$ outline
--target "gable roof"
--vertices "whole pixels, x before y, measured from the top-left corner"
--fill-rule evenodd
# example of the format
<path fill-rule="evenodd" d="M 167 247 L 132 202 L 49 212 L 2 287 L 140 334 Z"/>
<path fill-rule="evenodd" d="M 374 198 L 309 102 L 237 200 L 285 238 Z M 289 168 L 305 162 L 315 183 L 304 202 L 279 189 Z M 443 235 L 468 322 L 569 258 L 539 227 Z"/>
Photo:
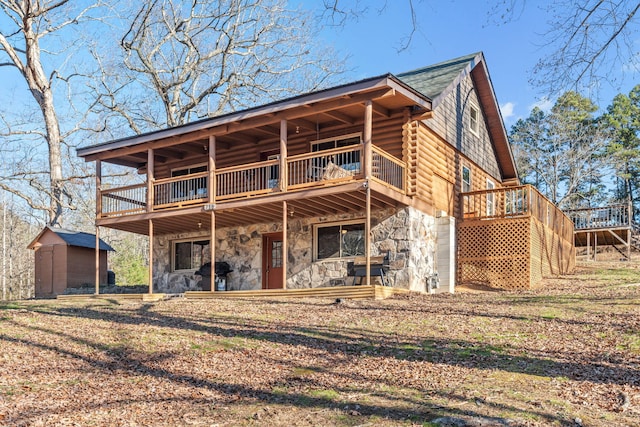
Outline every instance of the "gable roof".
<path fill-rule="evenodd" d="M 56 227 L 46 226 L 28 246 L 29 249 L 33 249 L 41 238 L 46 232 L 52 232 L 64 241 L 67 245 L 72 246 L 95 249 L 95 242 L 96 238 L 95 234 L 68 230 Z M 100 250 L 115 251 L 113 248 L 101 239 L 100 240 Z"/>
<path fill-rule="evenodd" d="M 482 53 L 475 53 L 468 55 L 435 64 L 410 71 L 397 74 L 399 79 L 416 90 L 433 100 L 437 99 L 458 77 L 465 68 L 469 67 L 473 68 L 475 60 Z"/>
<path fill-rule="evenodd" d="M 440 103 L 467 75 L 471 75 L 487 125 L 490 137 L 492 141 L 500 170 L 504 180 L 519 181 L 515 162 L 504 124 L 483 53 L 478 52 L 397 75 L 400 80 L 432 99 L 432 109 L 436 109 Z"/>

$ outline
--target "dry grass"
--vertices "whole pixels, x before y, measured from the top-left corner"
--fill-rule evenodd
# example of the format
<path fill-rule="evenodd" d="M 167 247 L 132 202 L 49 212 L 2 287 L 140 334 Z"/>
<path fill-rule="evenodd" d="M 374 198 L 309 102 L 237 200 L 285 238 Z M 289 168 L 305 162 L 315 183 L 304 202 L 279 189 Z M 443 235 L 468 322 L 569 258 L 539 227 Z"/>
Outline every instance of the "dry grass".
<path fill-rule="evenodd" d="M 186 425 L 433 425 L 439 419 L 462 425 L 538 425 L 633 426 L 640 420 L 640 271 L 636 266 L 583 267 L 573 276 L 545 281 L 545 287 L 531 292 L 475 292 L 434 296 L 406 295 L 382 301 L 345 301 L 339 304 L 323 299 L 218 300 L 188 301 L 177 299 L 150 304 L 130 301 L 34 301 L 0 304 L 0 425 L 118 425 L 125 426 Z"/>

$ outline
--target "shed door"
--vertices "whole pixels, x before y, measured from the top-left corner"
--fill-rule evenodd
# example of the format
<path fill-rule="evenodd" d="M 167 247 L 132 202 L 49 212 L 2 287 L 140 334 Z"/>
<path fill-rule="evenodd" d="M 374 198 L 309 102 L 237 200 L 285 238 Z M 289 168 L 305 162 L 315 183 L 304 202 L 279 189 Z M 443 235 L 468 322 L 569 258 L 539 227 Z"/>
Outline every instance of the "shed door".
<path fill-rule="evenodd" d="M 36 253 L 36 269 L 35 273 L 36 279 L 36 296 L 43 295 L 49 295 L 53 293 L 53 247 L 41 247 Z"/>

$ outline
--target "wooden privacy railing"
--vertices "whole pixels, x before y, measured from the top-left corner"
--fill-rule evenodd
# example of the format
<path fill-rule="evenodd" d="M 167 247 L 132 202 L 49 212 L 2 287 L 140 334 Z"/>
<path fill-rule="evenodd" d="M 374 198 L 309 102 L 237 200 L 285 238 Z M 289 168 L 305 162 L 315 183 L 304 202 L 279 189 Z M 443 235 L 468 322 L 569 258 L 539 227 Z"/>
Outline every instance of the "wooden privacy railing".
<path fill-rule="evenodd" d="M 108 216 L 131 214 L 138 213 L 146 211 L 147 204 L 146 201 L 146 195 L 147 193 L 146 184 L 137 184 L 124 187 L 109 189 L 105 189 L 101 191 L 101 214 Z"/>
<path fill-rule="evenodd" d="M 287 159 L 288 179 L 287 188 L 293 188 L 316 184 L 325 181 L 333 181 L 348 178 L 362 174 L 362 164 L 361 162 L 363 151 L 362 145 L 358 145 L 292 156 Z"/>
<path fill-rule="evenodd" d="M 359 178 L 363 178 L 364 146 L 359 144 L 344 147 L 288 157 L 284 174 L 281 170 L 280 160 L 276 159 L 217 169 L 215 175 L 216 188 L 214 201 L 220 201 L 251 197 L 278 191 L 281 187 L 284 191 L 295 190 L 317 185 L 334 184 Z M 193 174 L 155 180 L 152 185 L 151 210 L 178 207 L 203 203 L 212 203 L 209 199 L 209 172 L 199 172 Z M 144 212 L 148 211 L 147 204 L 147 184 L 139 184 L 130 186 L 104 190 L 101 191 L 101 216 L 117 216 Z M 372 146 L 371 158 L 372 166 L 372 178 L 397 191 L 404 192 L 405 186 L 406 164 L 377 147 Z M 283 176 L 287 180 L 281 183 Z"/>
<path fill-rule="evenodd" d="M 603 207 L 589 208 L 566 210 L 563 212 L 572 220 L 576 230 L 581 230 L 602 228 L 631 227 L 632 223 L 632 215 L 630 215 L 630 208 L 629 204 L 620 204 Z"/>
<path fill-rule="evenodd" d="M 528 185 L 515 187 L 511 187 L 462 193 L 460 197 L 463 210 L 463 219 L 490 219 L 509 218 L 526 216 L 536 218 L 546 226 L 552 229 L 565 240 L 573 241 L 573 224 L 570 218 L 545 197 L 535 187 Z"/>
<path fill-rule="evenodd" d="M 217 185 L 216 196 L 216 200 L 220 200 L 245 197 L 267 193 L 278 187 L 280 177 L 279 162 L 277 159 L 237 166 L 222 168 L 216 171 L 216 179 Z"/>
<path fill-rule="evenodd" d="M 405 188 L 405 174 L 406 166 L 405 162 L 401 161 L 387 153 L 381 149 L 374 146 L 372 148 L 372 173 L 373 177 L 391 186 L 404 192 Z"/>

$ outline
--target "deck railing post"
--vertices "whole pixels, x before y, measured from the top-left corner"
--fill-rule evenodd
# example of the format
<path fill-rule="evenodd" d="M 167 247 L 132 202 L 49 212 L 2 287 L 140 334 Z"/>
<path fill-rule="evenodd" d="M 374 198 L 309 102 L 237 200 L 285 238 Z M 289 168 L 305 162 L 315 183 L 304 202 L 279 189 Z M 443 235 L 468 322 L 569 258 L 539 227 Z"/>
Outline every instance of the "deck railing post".
<path fill-rule="evenodd" d="M 153 220 L 149 218 L 148 223 L 148 231 L 149 235 L 148 247 L 149 252 L 148 257 L 149 262 L 148 269 L 148 276 L 149 274 L 148 283 L 148 293 L 153 295 L 153 266 L 154 258 L 153 254 L 154 250 L 153 239 L 154 239 Z"/>
<path fill-rule="evenodd" d="M 209 137 L 209 142 L 208 149 L 209 153 L 208 162 L 208 170 L 209 184 L 207 192 L 208 196 L 208 202 L 211 204 L 215 204 L 216 194 L 217 190 L 216 175 L 216 137 L 213 135 Z M 211 262 L 214 262 L 213 258 Z"/>
<path fill-rule="evenodd" d="M 287 158 L 287 141 L 288 137 L 287 130 L 287 120 L 280 120 L 280 154 L 279 158 L 280 190 L 284 192 L 287 191 L 288 183 Z"/>
<path fill-rule="evenodd" d="M 147 212 L 153 212 L 153 202 L 154 198 L 153 196 L 154 174 L 154 148 L 148 149 L 147 172 L 147 196 L 146 200 L 147 206 Z"/>

